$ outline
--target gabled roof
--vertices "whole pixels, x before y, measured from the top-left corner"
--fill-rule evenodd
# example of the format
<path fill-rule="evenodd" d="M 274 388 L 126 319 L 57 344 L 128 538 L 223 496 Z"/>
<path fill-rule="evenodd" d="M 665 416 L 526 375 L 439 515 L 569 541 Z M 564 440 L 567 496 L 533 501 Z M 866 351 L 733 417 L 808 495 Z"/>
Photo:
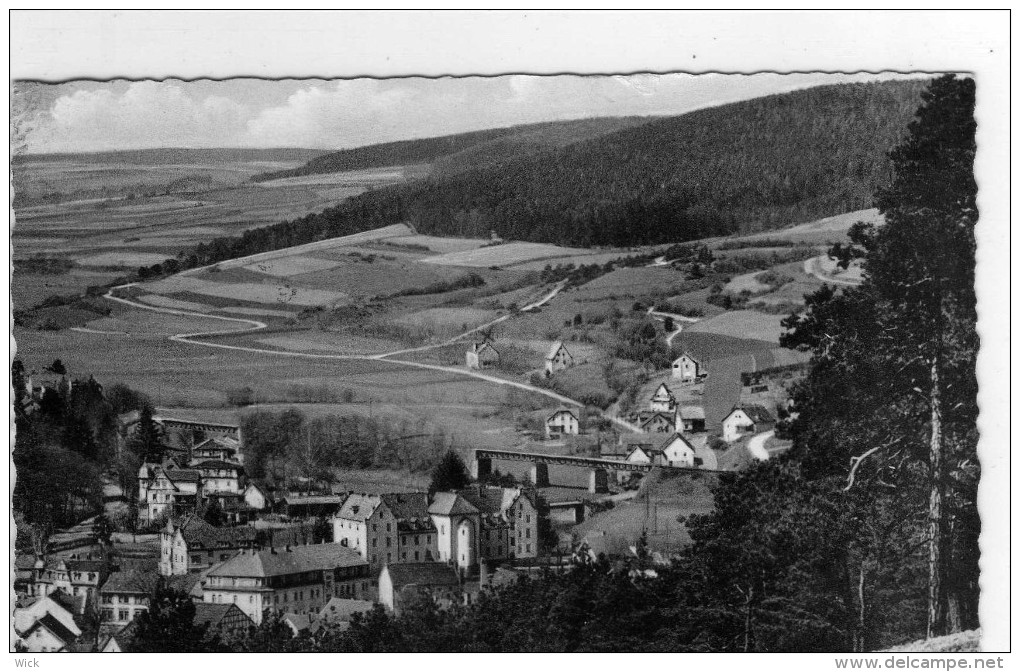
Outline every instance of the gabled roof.
<path fill-rule="evenodd" d="M 134 571 L 119 571 L 111 574 L 101 589 L 100 593 L 137 594 L 150 595 L 154 594 L 159 577 L 153 574 Z"/>
<path fill-rule="evenodd" d="M 199 482 L 201 479 L 201 475 L 197 470 L 189 469 L 168 469 L 170 468 L 164 470 L 167 477 L 174 482 Z"/>
<path fill-rule="evenodd" d="M 494 347 L 492 343 L 488 341 L 484 341 L 482 342 L 476 342 L 472 343 L 472 352 L 476 353 L 480 353 L 487 349 L 490 349 L 498 355 L 498 350 Z"/>
<path fill-rule="evenodd" d="M 556 355 L 561 349 L 565 351 L 570 356 L 569 350 L 566 349 L 564 343 L 561 341 L 557 341 L 552 344 L 545 359 L 549 360 L 554 359 Z"/>
<path fill-rule="evenodd" d="M 578 420 L 577 416 L 572 410 L 568 409 L 559 409 L 547 418 L 547 422 L 552 420 L 558 416 L 565 413 L 570 415 L 576 420 Z"/>
<path fill-rule="evenodd" d="M 365 521 L 370 517 L 382 501 L 378 496 L 359 493 L 351 493 L 344 501 L 336 517 L 348 520 Z"/>
<path fill-rule="evenodd" d="M 694 447 L 682 434 L 676 433 L 669 436 L 656 447 L 659 452 L 663 452 L 676 441 L 679 440 L 689 448 L 693 453 Z"/>
<path fill-rule="evenodd" d="M 703 407 L 690 405 L 692 406 L 680 406 L 679 413 L 682 419 L 705 419 L 705 411 Z"/>
<path fill-rule="evenodd" d="M 628 459 L 633 454 L 638 451 L 640 451 L 650 458 L 654 457 L 662 453 L 662 449 L 646 445 L 635 445 L 627 454 Z"/>
<path fill-rule="evenodd" d="M 475 486 L 477 487 L 461 489 L 457 494 L 482 514 L 499 514 L 506 510 L 512 504 L 518 493 L 517 488 L 506 488 L 487 486 Z"/>
<path fill-rule="evenodd" d="M 450 492 L 440 492 L 435 494 L 433 501 L 428 510 L 430 514 L 449 516 L 452 515 L 475 514 L 479 513 L 479 509 L 463 498 L 456 493 Z"/>
<path fill-rule="evenodd" d="M 189 547 L 202 548 L 233 547 L 256 540 L 256 529 L 246 526 L 217 528 L 195 514 L 188 514 L 177 526 Z"/>
<path fill-rule="evenodd" d="M 672 400 L 675 400 L 675 397 L 669 387 L 665 383 L 661 383 L 653 394 L 651 398 L 655 398 L 664 392 L 667 397 Z"/>
<path fill-rule="evenodd" d="M 652 447 L 660 439 L 653 434 L 645 433 L 621 433 L 619 437 L 619 444 L 626 447 L 640 445 L 646 445 Z"/>
<path fill-rule="evenodd" d="M 768 410 L 762 406 L 754 404 L 748 404 L 734 407 L 723 419 L 729 418 L 734 413 L 739 410 L 743 411 L 746 416 L 755 424 L 764 423 L 771 423 L 775 422 Z"/>
<path fill-rule="evenodd" d="M 391 564 L 384 567 L 382 571 L 389 574 L 391 582 L 395 591 L 411 585 L 424 586 L 459 586 L 460 582 L 456 569 L 446 563 L 436 562 L 429 563 L 407 563 Z"/>
<path fill-rule="evenodd" d="M 336 543 L 299 546 L 289 548 L 242 552 L 209 570 L 209 576 L 262 578 L 314 571 L 330 571 L 339 567 L 349 567 L 367 564 L 358 551 Z"/>
<path fill-rule="evenodd" d="M 44 628 L 50 632 L 66 645 L 71 645 L 78 637 L 62 623 L 50 614 L 48 613 L 36 620 L 34 624 L 25 631 L 23 637 L 28 637 L 31 633 L 40 628 Z"/>
<path fill-rule="evenodd" d="M 685 357 L 696 363 L 700 365 L 702 361 L 701 357 L 697 356 L 689 350 L 685 350 L 673 361 L 675 362 Z"/>
<path fill-rule="evenodd" d="M 648 418 L 642 421 L 640 426 L 643 427 L 650 424 L 658 418 L 660 418 L 669 424 L 673 424 L 675 420 L 665 413 L 661 412 L 657 412 L 647 417 Z"/>
<path fill-rule="evenodd" d="M 190 465 L 191 469 L 201 470 L 202 469 L 216 469 L 233 470 L 239 472 L 244 472 L 244 468 L 241 464 L 214 459 L 201 460 L 203 461 L 194 462 Z"/>
<path fill-rule="evenodd" d="M 409 493 L 397 493 L 383 494 L 379 496 L 395 518 L 399 520 L 428 519 L 428 494 L 424 492 L 411 492 Z"/>
<path fill-rule="evenodd" d="M 330 621 L 339 621 L 348 620 L 354 613 L 362 613 L 370 611 L 374 608 L 374 603 L 370 601 L 336 597 L 332 597 L 319 613 L 319 618 Z"/>
<path fill-rule="evenodd" d="M 239 442 L 232 437 L 216 436 L 205 440 L 195 445 L 192 449 L 193 451 L 197 450 L 213 448 L 214 447 L 222 449 L 231 450 L 236 452 L 239 448 Z"/>
<path fill-rule="evenodd" d="M 252 626 L 255 623 L 235 604 L 219 604 L 199 602 L 195 604 L 195 610 L 194 625 L 206 625 L 211 630 L 220 626 L 227 615 L 237 615 L 230 612 L 235 611 L 249 621 Z"/>

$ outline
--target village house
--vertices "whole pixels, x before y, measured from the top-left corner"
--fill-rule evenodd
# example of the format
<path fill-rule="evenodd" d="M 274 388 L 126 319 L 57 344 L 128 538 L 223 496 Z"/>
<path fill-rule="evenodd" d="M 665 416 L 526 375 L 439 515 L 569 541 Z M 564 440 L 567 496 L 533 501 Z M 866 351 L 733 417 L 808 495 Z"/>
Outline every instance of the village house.
<path fill-rule="evenodd" d="M 426 594 L 432 597 L 441 608 L 449 606 L 461 600 L 461 580 L 456 570 L 448 564 L 437 562 L 428 563 L 411 563 L 388 565 L 383 568 L 379 580 L 379 602 L 396 615 L 400 614 L 403 605 L 418 594 Z"/>
<path fill-rule="evenodd" d="M 639 425 L 642 432 L 652 434 L 672 433 L 676 431 L 676 421 L 674 413 L 660 412 L 654 412 L 646 414 L 639 414 Z"/>
<path fill-rule="evenodd" d="M 677 404 L 676 399 L 672 392 L 666 384 L 662 382 L 650 399 L 649 404 L 649 410 L 656 413 L 661 413 L 674 414 Z"/>
<path fill-rule="evenodd" d="M 547 377 L 552 375 L 557 372 L 573 366 L 574 362 L 574 357 L 566 348 L 562 341 L 555 341 L 546 355 L 544 369 Z"/>
<path fill-rule="evenodd" d="M 256 541 L 256 530 L 249 526 L 216 528 L 195 514 L 190 514 L 180 519 L 170 519 L 160 532 L 159 573 L 164 576 L 171 576 L 200 572 L 218 562 L 228 559 L 243 549 L 255 547 Z"/>
<path fill-rule="evenodd" d="M 75 603 L 70 597 L 58 589 L 50 594 L 39 597 L 26 598 L 16 603 L 13 613 L 13 627 L 17 642 L 29 652 L 56 652 L 68 650 L 81 635 L 82 631 L 74 617 Z"/>
<path fill-rule="evenodd" d="M 346 495 L 320 495 L 286 494 L 276 498 L 274 505 L 274 511 L 290 518 L 331 517 L 340 510 L 346 498 Z"/>
<path fill-rule="evenodd" d="M 206 637 L 228 637 L 242 634 L 255 625 L 254 621 L 242 610 L 236 604 L 216 604 L 204 602 L 195 603 L 194 624 L 206 628 Z"/>
<path fill-rule="evenodd" d="M 690 352 L 685 352 L 672 362 L 672 378 L 684 382 L 692 382 L 696 380 L 704 374 L 703 367 L 701 360 L 696 358 Z"/>
<path fill-rule="evenodd" d="M 634 445 L 625 461 L 636 464 L 649 464 L 666 467 L 693 467 L 697 466 L 696 452 L 694 446 L 680 434 L 675 434 L 653 445 L 643 444 Z"/>
<path fill-rule="evenodd" d="M 154 573 L 131 571 L 120 571 L 112 573 L 100 591 L 100 606 L 101 622 L 105 624 L 125 625 L 149 609 L 150 601 L 155 592 L 159 576 Z"/>
<path fill-rule="evenodd" d="M 52 559 L 47 561 L 41 559 L 35 560 L 27 581 L 23 584 L 26 595 L 34 597 L 42 597 L 59 591 L 70 598 L 74 603 L 73 612 L 80 615 L 97 602 L 99 588 L 107 578 L 111 569 L 109 561 L 97 555 L 94 559 L 91 553 L 80 556 L 74 553 L 69 557 Z"/>
<path fill-rule="evenodd" d="M 559 409 L 545 420 L 545 429 L 546 437 L 552 439 L 556 439 L 566 435 L 579 435 L 579 422 L 578 418 L 573 411 L 566 409 Z"/>
<path fill-rule="evenodd" d="M 498 351 L 489 341 L 472 343 L 469 350 L 466 353 L 466 364 L 468 368 L 476 370 L 494 368 L 499 365 L 500 355 Z"/>
<path fill-rule="evenodd" d="M 374 572 L 380 571 L 383 565 L 402 562 L 418 562 L 433 559 L 437 554 L 437 534 L 429 513 L 426 493 L 407 493 L 376 495 L 350 493 L 340 510 L 333 518 L 333 538 L 335 542 L 357 550 L 369 564 Z"/>
<path fill-rule="evenodd" d="M 775 421 L 771 414 L 763 407 L 759 405 L 745 405 L 736 407 L 722 420 L 722 437 L 724 441 L 730 442 L 738 440 L 742 435 L 769 431 L 775 427 Z"/>
<path fill-rule="evenodd" d="M 268 610 L 300 614 L 318 613 L 330 598 L 339 595 L 360 597 L 370 591 L 370 572 L 368 564 L 357 551 L 336 543 L 256 550 L 246 550 L 208 570 L 202 596 L 204 602 L 215 604 L 235 604 L 258 625 Z"/>
<path fill-rule="evenodd" d="M 678 429 L 686 433 L 706 432 L 706 420 L 704 408 L 700 406 L 688 405 L 690 406 L 681 406 L 677 412 L 680 425 Z"/>
<path fill-rule="evenodd" d="M 188 469 L 198 471 L 200 475 L 203 496 L 207 498 L 211 495 L 228 494 L 240 496 L 244 490 L 245 471 L 241 465 L 218 459 L 208 459 L 200 461 L 193 461 Z"/>
<path fill-rule="evenodd" d="M 264 488 L 251 480 L 247 484 L 242 494 L 245 505 L 250 509 L 256 511 L 268 511 L 272 509 L 274 505 L 274 500 Z"/>
<path fill-rule="evenodd" d="M 219 460 L 231 462 L 240 462 L 239 456 L 240 444 L 238 440 L 232 437 L 224 436 L 216 436 L 200 442 L 191 449 L 192 464 L 208 460 Z"/>
<path fill-rule="evenodd" d="M 171 464 L 165 466 L 146 462 L 139 470 L 138 516 L 140 522 L 144 523 L 156 520 L 162 515 L 174 516 L 196 511 L 202 498 L 202 478 L 199 471 L 192 469 L 180 469 Z"/>

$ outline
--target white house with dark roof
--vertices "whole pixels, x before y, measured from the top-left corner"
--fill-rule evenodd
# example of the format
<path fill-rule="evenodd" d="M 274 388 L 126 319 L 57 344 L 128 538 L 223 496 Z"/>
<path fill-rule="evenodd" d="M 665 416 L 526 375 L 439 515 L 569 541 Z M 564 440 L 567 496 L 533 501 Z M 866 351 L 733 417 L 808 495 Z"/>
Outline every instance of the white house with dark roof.
<path fill-rule="evenodd" d="M 685 437 L 677 433 L 653 444 L 641 443 L 633 445 L 625 461 L 636 464 L 650 464 L 667 467 L 693 467 L 697 466 L 696 452 L 694 447 Z"/>
<path fill-rule="evenodd" d="M 678 429 L 687 433 L 694 433 L 706 431 L 706 420 L 705 411 L 702 406 L 686 405 L 679 408 L 677 412 L 679 425 Z"/>
<path fill-rule="evenodd" d="M 558 438 L 565 435 L 578 435 L 580 427 L 579 419 L 575 413 L 568 409 L 560 409 L 548 417 L 545 422 L 545 431 L 546 437 L 551 439 Z"/>
<path fill-rule="evenodd" d="M 666 412 L 652 412 L 645 414 L 640 414 L 638 419 L 640 428 L 644 433 L 655 434 L 671 433 L 676 431 L 676 419 L 674 413 Z"/>
<path fill-rule="evenodd" d="M 722 437 L 724 441 L 730 442 L 735 441 L 745 434 L 769 431 L 775 426 L 775 420 L 767 409 L 759 405 L 746 404 L 741 406 L 736 406 L 722 419 Z"/>
<path fill-rule="evenodd" d="M 532 492 L 522 488 L 504 488 L 488 486 L 476 486 L 458 491 L 437 493 L 429 509 L 438 532 L 438 560 L 452 563 L 465 573 L 471 573 L 477 568 L 479 560 L 499 560 L 536 557 L 540 554 L 539 530 L 542 513 Z"/>
<path fill-rule="evenodd" d="M 672 378 L 684 382 L 691 382 L 696 380 L 704 374 L 702 361 L 689 352 L 685 352 L 672 362 Z"/>
<path fill-rule="evenodd" d="M 253 481 L 247 483 L 242 495 L 246 506 L 257 511 L 264 511 L 272 509 L 275 502 L 267 490 Z"/>
<path fill-rule="evenodd" d="M 36 598 L 28 598 L 17 603 L 13 612 L 13 628 L 19 640 L 31 651 L 58 651 L 75 641 L 82 631 L 75 620 L 73 603 L 62 592 L 58 591 L 52 594 Z M 41 625 L 41 631 L 36 629 L 37 624 Z"/>
<path fill-rule="evenodd" d="M 244 481 L 245 473 L 243 466 L 239 464 L 219 459 L 207 459 L 199 461 L 194 461 L 189 465 L 189 469 L 198 471 L 201 477 L 203 496 L 222 494 L 239 495 L 243 493 L 245 485 Z"/>
<path fill-rule="evenodd" d="M 202 596 L 204 602 L 215 604 L 235 604 L 257 624 L 261 623 L 264 613 L 271 610 L 299 614 L 317 614 L 330 599 L 338 595 L 360 596 L 371 593 L 371 579 L 369 565 L 356 550 L 337 543 L 331 543 L 263 550 L 246 550 L 208 570 Z"/>
<path fill-rule="evenodd" d="M 253 548 L 256 543 L 256 531 L 253 527 L 245 526 L 216 528 L 195 514 L 190 514 L 181 519 L 170 519 L 160 532 L 159 574 L 166 576 L 173 576 L 199 572 L 231 557 L 245 548 Z"/>
<path fill-rule="evenodd" d="M 656 413 L 666 413 L 671 414 L 675 411 L 677 403 L 674 395 L 668 386 L 662 382 L 653 394 L 649 401 L 649 410 Z"/>
<path fill-rule="evenodd" d="M 552 344 L 545 358 L 545 372 L 547 376 L 570 367 L 574 365 L 574 357 L 566 348 L 562 341 L 557 341 Z"/>

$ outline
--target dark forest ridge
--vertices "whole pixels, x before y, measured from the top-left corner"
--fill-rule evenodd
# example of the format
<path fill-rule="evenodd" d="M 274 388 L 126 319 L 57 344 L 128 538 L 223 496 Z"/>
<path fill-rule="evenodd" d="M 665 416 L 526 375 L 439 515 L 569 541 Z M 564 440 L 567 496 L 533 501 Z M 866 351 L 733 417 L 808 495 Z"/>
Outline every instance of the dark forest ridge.
<path fill-rule="evenodd" d="M 605 117 L 539 123 L 483 130 L 444 136 L 397 141 L 330 152 L 312 159 L 306 165 L 293 169 L 265 173 L 252 177 L 255 181 L 401 165 L 433 164 L 434 172 L 447 174 L 487 164 L 591 139 L 648 122 L 657 117 Z"/>
<path fill-rule="evenodd" d="M 14 157 L 13 163 L 34 163 L 74 161 L 81 163 L 121 163 L 149 165 L 188 163 L 207 161 L 224 162 L 277 161 L 308 161 L 329 152 L 325 149 L 295 148 L 189 148 L 167 147 L 159 148 L 128 150 L 117 150 L 97 152 L 24 154 Z"/>

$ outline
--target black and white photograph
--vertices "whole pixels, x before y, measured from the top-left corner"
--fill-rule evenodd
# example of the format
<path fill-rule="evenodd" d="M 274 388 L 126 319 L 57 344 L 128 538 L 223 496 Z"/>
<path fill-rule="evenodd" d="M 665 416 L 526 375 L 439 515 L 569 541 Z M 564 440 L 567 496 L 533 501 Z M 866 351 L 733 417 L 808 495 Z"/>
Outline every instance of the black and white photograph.
<path fill-rule="evenodd" d="M 1009 599 L 1008 274 L 986 289 L 989 247 L 1008 248 L 1008 194 L 999 189 L 993 218 L 978 165 L 990 150 L 981 104 L 1009 86 L 961 66 L 874 66 L 714 69 L 695 59 L 684 67 L 541 71 L 502 64 L 388 71 L 313 62 L 264 75 L 258 65 L 198 74 L 173 66 L 139 75 L 125 59 L 56 73 L 19 65 L 12 47 L 10 180 L 11 634 L 12 660 L 50 653 L 828 653 L 817 664 L 829 670 L 916 653 L 949 655 L 992 670 L 1009 648 L 1009 614 L 988 605 Z M 118 43 L 132 21 L 169 26 L 162 40 L 219 15 L 224 34 L 249 20 L 266 27 L 274 16 L 248 12 L 22 12 L 13 12 L 36 35 L 78 16 L 91 44 Z M 783 14 L 787 22 L 900 21 L 913 13 Z M 481 22 L 570 20 L 513 11 L 462 13 Z M 444 17 L 398 12 L 366 18 L 403 27 Z M 603 29 L 658 14 L 588 15 Z M 989 584 L 990 548 L 1005 567 L 1007 585 Z M 285 11 L 280 20 L 314 22 L 316 15 Z M 331 11 L 337 26 L 367 17 Z"/>

